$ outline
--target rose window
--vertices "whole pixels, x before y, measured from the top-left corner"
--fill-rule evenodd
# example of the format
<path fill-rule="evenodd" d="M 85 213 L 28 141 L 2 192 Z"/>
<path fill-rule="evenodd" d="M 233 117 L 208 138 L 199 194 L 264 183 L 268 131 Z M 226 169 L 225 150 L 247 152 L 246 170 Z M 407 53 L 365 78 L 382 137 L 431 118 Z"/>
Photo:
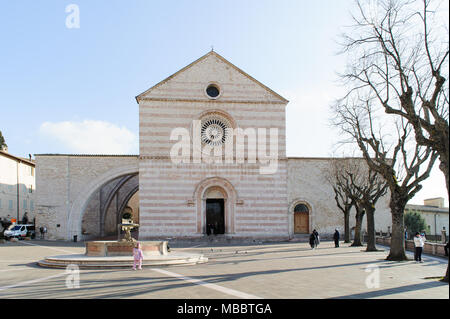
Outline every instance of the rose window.
<path fill-rule="evenodd" d="M 226 129 L 231 127 L 229 121 L 225 118 L 221 116 L 215 114 L 204 117 L 201 121 L 201 137 L 202 143 L 207 144 L 214 147 L 224 144 L 227 138 L 227 133 Z"/>

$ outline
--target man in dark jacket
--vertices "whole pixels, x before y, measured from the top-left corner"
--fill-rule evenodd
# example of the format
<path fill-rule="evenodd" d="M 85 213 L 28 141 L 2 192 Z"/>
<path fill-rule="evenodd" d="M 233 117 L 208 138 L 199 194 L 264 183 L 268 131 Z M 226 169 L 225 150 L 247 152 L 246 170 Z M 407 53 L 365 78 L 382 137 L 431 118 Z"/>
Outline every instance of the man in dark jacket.
<path fill-rule="evenodd" d="M 316 248 L 315 247 L 315 242 L 316 238 L 314 232 L 310 234 L 309 242 L 312 249 Z"/>
<path fill-rule="evenodd" d="M 315 247 L 319 247 L 318 246 L 320 243 L 320 238 L 319 234 L 316 230 L 315 228 L 313 231 L 313 233 L 315 237 Z"/>
<path fill-rule="evenodd" d="M 334 239 L 335 244 L 335 248 L 339 247 L 339 243 L 340 235 L 337 229 L 335 229 L 335 232 L 333 237 Z"/>

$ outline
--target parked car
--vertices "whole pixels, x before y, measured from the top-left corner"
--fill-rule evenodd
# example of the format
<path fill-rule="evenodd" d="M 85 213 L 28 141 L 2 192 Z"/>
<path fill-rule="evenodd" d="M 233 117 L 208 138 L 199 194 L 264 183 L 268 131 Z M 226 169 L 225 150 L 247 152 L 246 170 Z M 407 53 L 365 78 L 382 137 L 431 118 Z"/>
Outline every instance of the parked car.
<path fill-rule="evenodd" d="M 8 239 L 13 238 L 23 238 L 28 236 L 34 239 L 35 237 L 35 226 L 31 224 L 12 224 L 8 229 L 4 231 L 4 237 Z"/>

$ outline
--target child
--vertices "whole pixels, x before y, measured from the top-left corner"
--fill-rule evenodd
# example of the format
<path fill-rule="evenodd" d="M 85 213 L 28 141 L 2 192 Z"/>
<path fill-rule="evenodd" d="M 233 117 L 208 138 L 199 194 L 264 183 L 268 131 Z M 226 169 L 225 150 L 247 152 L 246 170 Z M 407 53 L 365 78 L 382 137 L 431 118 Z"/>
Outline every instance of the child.
<path fill-rule="evenodd" d="M 137 246 L 138 247 L 133 248 L 133 255 L 134 259 L 133 270 L 136 270 L 136 264 L 138 264 L 138 269 L 141 270 L 142 268 L 143 252 L 141 248 L 141 245 L 138 241 Z"/>

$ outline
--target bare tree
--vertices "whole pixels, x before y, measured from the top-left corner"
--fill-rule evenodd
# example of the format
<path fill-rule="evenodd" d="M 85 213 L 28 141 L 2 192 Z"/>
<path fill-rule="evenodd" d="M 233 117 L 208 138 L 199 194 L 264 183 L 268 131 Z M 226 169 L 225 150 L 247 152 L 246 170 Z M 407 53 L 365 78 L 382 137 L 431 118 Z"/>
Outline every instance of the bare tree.
<path fill-rule="evenodd" d="M 390 253 L 386 259 L 391 260 L 406 260 L 404 245 L 404 208 L 408 201 L 422 188 L 421 183 L 428 177 L 438 154 L 429 147 L 425 147 L 415 143 L 415 139 L 410 139 L 411 125 L 400 118 L 394 122 L 396 130 L 388 130 L 388 134 L 383 134 L 383 130 L 389 127 L 387 117 L 378 118 L 372 106 L 372 98 L 353 98 L 348 96 L 334 104 L 335 119 L 334 124 L 350 137 L 351 141 L 356 142 L 363 155 L 370 169 L 383 177 L 390 190 L 390 206 L 392 218 L 392 232 Z"/>
<path fill-rule="evenodd" d="M 354 202 L 354 206 L 356 211 L 355 218 L 356 221 L 354 233 L 354 238 L 353 242 L 350 246 L 363 246 L 362 242 L 362 231 L 363 219 L 365 215 L 365 213 L 364 209 L 359 200 L 359 195 L 352 193 L 351 197 L 353 198 Z"/>
<path fill-rule="evenodd" d="M 413 128 L 416 142 L 422 146 L 428 147 L 438 153 L 440 162 L 439 168 L 445 176 L 447 192 L 450 199 L 449 176 L 449 117 L 448 80 L 449 40 L 448 17 L 440 20 L 440 7 L 445 1 L 423 0 L 377 0 L 377 6 L 370 6 L 369 2 L 357 1 L 357 14 L 353 17 L 355 24 L 351 27 L 351 31 L 344 35 L 343 51 L 347 53 L 350 59 L 348 69 L 343 77 L 351 87 L 350 94 L 355 91 L 368 90 L 377 98 L 386 113 L 403 117 Z M 448 268 L 446 278 L 448 282 Z"/>
<path fill-rule="evenodd" d="M 387 185 L 383 178 L 377 173 L 370 169 L 363 158 L 341 158 L 333 160 L 330 164 L 329 170 L 327 173 L 327 179 L 334 190 L 336 203 L 338 207 L 344 215 L 345 234 L 346 242 L 350 242 L 349 222 L 350 210 L 354 207 L 356 211 L 356 221 L 354 241 L 351 246 L 362 246 L 362 232 L 361 232 L 364 216 L 367 215 L 367 222 L 368 240 L 367 251 L 376 251 L 375 234 L 375 206 L 377 202 L 387 191 Z"/>
<path fill-rule="evenodd" d="M 383 177 L 376 172 L 369 168 L 368 170 L 357 170 L 356 173 L 349 171 L 348 174 L 350 178 L 351 184 L 359 198 L 358 203 L 363 209 L 366 215 L 367 223 L 367 230 L 368 238 L 366 251 L 377 251 L 376 244 L 375 219 L 375 206 L 379 199 L 387 193 L 388 186 Z"/>
<path fill-rule="evenodd" d="M 343 214 L 344 216 L 344 243 L 350 243 L 350 213 L 353 206 L 354 208 L 354 200 L 351 195 L 352 190 L 350 183 L 350 179 L 343 176 L 344 168 L 346 163 L 344 159 L 336 159 L 331 162 L 326 175 L 326 178 L 333 189 L 335 196 L 336 205 Z"/>

